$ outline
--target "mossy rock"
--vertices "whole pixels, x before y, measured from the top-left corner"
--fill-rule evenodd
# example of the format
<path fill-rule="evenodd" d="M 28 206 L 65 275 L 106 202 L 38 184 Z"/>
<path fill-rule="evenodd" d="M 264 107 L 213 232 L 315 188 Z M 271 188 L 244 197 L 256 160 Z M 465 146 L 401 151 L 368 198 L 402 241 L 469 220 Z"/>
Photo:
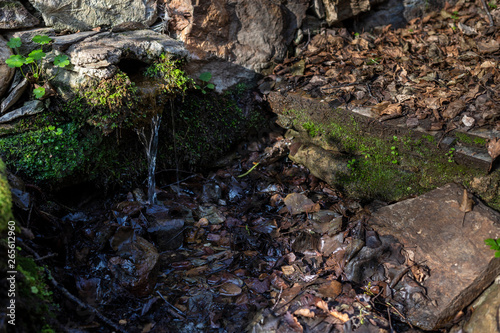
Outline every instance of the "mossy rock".
<path fill-rule="evenodd" d="M 10 188 L 7 179 L 6 167 L 1 158 L 0 161 L 0 234 L 2 234 L 6 231 L 7 227 L 7 222 L 13 219 L 12 212 L 12 204 Z"/>

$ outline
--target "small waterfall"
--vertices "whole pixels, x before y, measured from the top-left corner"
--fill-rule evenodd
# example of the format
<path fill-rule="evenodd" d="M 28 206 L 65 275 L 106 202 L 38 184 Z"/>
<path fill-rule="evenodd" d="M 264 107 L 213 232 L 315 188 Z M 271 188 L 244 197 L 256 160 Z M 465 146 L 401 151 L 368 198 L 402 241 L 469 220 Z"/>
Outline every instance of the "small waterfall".
<path fill-rule="evenodd" d="M 151 205 L 156 203 L 155 182 L 155 176 L 156 162 L 158 147 L 158 143 L 159 131 L 161 120 L 161 113 L 156 113 L 151 117 L 150 132 L 146 134 L 145 127 L 137 130 L 136 131 L 139 137 L 140 142 L 142 143 L 145 148 L 148 165 L 148 200 Z"/>

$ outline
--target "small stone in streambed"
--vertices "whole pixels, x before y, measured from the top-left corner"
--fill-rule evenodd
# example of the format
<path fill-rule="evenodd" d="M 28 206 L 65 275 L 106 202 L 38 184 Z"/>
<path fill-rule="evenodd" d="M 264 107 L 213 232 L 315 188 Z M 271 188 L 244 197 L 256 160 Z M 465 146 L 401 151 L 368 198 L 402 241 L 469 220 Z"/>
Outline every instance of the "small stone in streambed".
<path fill-rule="evenodd" d="M 235 284 L 230 282 L 227 282 L 220 286 L 219 292 L 221 296 L 228 296 L 232 297 L 233 296 L 237 296 L 241 294 L 242 290 L 240 287 Z"/>

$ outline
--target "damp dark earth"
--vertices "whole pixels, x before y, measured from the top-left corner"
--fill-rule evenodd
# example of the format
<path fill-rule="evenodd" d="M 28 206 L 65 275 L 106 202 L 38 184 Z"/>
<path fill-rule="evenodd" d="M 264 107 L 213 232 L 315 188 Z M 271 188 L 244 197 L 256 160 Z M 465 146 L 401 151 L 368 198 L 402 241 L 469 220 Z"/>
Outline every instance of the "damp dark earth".
<path fill-rule="evenodd" d="M 0 223 L 2 262 L 0 332 L 141 332 L 193 332 L 476 333 L 500 333 L 500 98 L 500 12 L 498 0 L 455 1 L 207 0 L 107 1 L 101 5 L 88 1 L 0 0 Z"/>

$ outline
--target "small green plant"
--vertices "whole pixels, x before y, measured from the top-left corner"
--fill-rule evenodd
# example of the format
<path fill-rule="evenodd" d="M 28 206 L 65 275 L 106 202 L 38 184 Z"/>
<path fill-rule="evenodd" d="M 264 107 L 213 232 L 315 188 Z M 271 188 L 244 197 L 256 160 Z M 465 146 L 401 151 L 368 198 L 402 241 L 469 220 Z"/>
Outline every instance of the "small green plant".
<path fill-rule="evenodd" d="M 354 157 L 353 159 L 348 161 L 347 164 L 348 168 L 351 170 L 355 170 L 356 164 L 356 160 Z"/>
<path fill-rule="evenodd" d="M 198 79 L 202 82 L 201 85 L 194 84 L 197 89 L 201 89 L 202 93 L 205 94 L 207 93 L 207 90 L 204 89 L 212 90 L 215 89 L 215 85 L 213 83 L 209 83 L 212 77 L 212 74 L 209 72 L 203 72 L 205 73 L 201 73 Z"/>
<path fill-rule="evenodd" d="M 450 163 L 454 162 L 454 158 L 455 148 L 450 148 L 448 152 L 445 154 L 447 157 L 448 158 L 448 162 Z"/>
<path fill-rule="evenodd" d="M 34 84 L 36 83 L 42 85 L 32 90 L 36 98 L 42 98 L 45 94 L 45 89 L 43 85 L 45 81 L 49 81 L 53 78 L 43 78 L 42 62 L 46 55 L 41 46 L 51 43 L 52 39 L 45 35 L 35 35 L 32 39 L 33 42 L 39 44 L 40 48 L 30 52 L 27 57 L 19 54 L 19 48 L 22 45 L 21 38 L 11 38 L 7 44 L 11 48 L 16 52 L 4 61 L 10 68 L 19 68 L 22 74 L 30 83 Z M 53 62 L 53 65 L 60 68 L 63 68 L 70 64 L 68 56 L 61 53 L 60 55 L 56 56 Z M 26 73 L 22 70 L 23 66 L 28 66 L 28 70 Z"/>
<path fill-rule="evenodd" d="M 414 29 L 409 29 L 408 31 L 411 33 L 415 32 L 414 31 Z"/>
<path fill-rule="evenodd" d="M 456 20 L 460 19 L 459 18 L 458 14 L 459 15 L 458 11 L 453 11 L 451 15 L 451 18 L 456 21 Z"/>
<path fill-rule="evenodd" d="M 488 5 L 490 8 L 491 9 L 497 9 L 497 6 L 495 2 L 489 2 Z"/>
<path fill-rule="evenodd" d="M 315 137 L 319 134 L 320 130 L 313 122 L 307 121 L 309 122 L 304 123 L 302 126 L 308 133 L 310 137 L 314 138 Z"/>
<path fill-rule="evenodd" d="M 355 38 L 359 38 L 360 34 L 357 32 L 355 33 L 354 34 Z"/>
<path fill-rule="evenodd" d="M 193 83 L 193 80 L 186 76 L 184 72 L 180 69 L 181 61 L 173 59 L 170 55 L 161 54 L 157 62 L 148 67 L 144 73 L 145 77 L 157 79 L 162 86 L 162 89 L 165 94 L 170 95 L 184 94 L 187 89 L 192 87 Z"/>
<path fill-rule="evenodd" d="M 397 156 L 399 156 L 399 152 L 398 154 L 396 146 L 391 146 L 391 157 L 392 155 L 391 163 L 396 164 L 398 163 Z"/>
<path fill-rule="evenodd" d="M 489 238 L 491 239 L 487 239 L 484 241 L 486 245 L 491 246 L 489 247 L 493 250 L 495 250 L 495 257 L 498 258 L 500 257 L 500 239 L 493 239 Z"/>
<path fill-rule="evenodd" d="M 379 64 L 379 63 L 381 59 L 378 57 L 374 58 L 372 58 L 367 61 L 367 65 L 372 65 Z"/>

